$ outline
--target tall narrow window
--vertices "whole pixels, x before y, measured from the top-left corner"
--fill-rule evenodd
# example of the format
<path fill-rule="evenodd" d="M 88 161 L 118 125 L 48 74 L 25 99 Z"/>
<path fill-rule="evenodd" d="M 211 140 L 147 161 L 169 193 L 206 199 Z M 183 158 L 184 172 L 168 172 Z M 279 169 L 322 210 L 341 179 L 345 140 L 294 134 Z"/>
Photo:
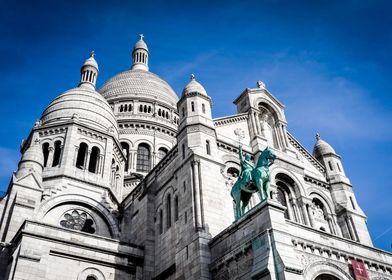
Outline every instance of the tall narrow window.
<path fill-rule="evenodd" d="M 202 113 L 204 113 L 205 115 L 206 110 L 205 109 L 205 105 L 206 104 L 202 103 Z"/>
<path fill-rule="evenodd" d="M 350 197 L 350 201 L 353 209 L 355 210 L 356 208 L 352 197 L 350 195 L 349 199 Z"/>
<path fill-rule="evenodd" d="M 338 162 L 337 161 L 337 165 L 339 172 L 342 172 L 340 166 Z"/>
<path fill-rule="evenodd" d="M 80 169 L 84 169 L 85 167 L 85 163 L 87 154 L 88 146 L 87 144 L 82 142 L 83 143 L 80 143 L 78 151 L 76 163 L 76 167 Z"/>
<path fill-rule="evenodd" d="M 206 140 L 206 152 L 209 156 L 211 154 L 210 143 L 210 141 L 208 140 Z"/>
<path fill-rule="evenodd" d="M 184 119 L 185 115 L 185 108 L 183 106 L 182 111 L 182 116 Z"/>
<path fill-rule="evenodd" d="M 121 145 L 126 157 L 126 160 L 124 166 L 124 171 L 127 172 L 129 168 L 129 144 L 125 142 L 121 142 Z"/>
<path fill-rule="evenodd" d="M 179 215 L 179 203 L 178 196 L 175 196 L 174 207 L 174 221 L 178 221 Z"/>
<path fill-rule="evenodd" d="M 163 232 L 163 212 L 161 209 L 159 212 L 159 233 L 162 234 Z"/>
<path fill-rule="evenodd" d="M 100 152 L 99 148 L 94 146 L 92 149 L 90 157 L 88 171 L 93 173 L 97 173 L 98 169 L 99 156 Z"/>
<path fill-rule="evenodd" d="M 142 144 L 139 144 L 137 152 L 137 171 L 142 172 L 147 172 L 150 170 L 151 166 L 151 160 L 150 149 L 148 145 L 144 143 L 140 143 Z"/>
<path fill-rule="evenodd" d="M 171 215 L 171 197 L 170 193 L 167 197 L 166 206 L 166 222 L 167 228 L 170 228 L 171 226 L 172 221 L 171 218 L 172 218 Z"/>
<path fill-rule="evenodd" d="M 328 161 L 328 164 L 331 171 L 333 170 L 333 168 L 331 162 L 332 161 Z"/>
<path fill-rule="evenodd" d="M 182 144 L 182 158 L 185 159 L 185 146 L 186 145 Z"/>
<path fill-rule="evenodd" d="M 59 165 L 60 161 L 61 153 L 61 141 L 57 140 L 59 141 L 55 141 L 54 146 L 54 153 L 52 166 L 54 167 Z"/>
<path fill-rule="evenodd" d="M 195 106 L 193 100 L 191 103 L 191 111 L 194 112 L 195 110 Z"/>
<path fill-rule="evenodd" d="M 44 167 L 48 166 L 47 165 L 48 158 L 49 154 L 49 143 L 45 143 L 42 145 L 44 160 Z"/>

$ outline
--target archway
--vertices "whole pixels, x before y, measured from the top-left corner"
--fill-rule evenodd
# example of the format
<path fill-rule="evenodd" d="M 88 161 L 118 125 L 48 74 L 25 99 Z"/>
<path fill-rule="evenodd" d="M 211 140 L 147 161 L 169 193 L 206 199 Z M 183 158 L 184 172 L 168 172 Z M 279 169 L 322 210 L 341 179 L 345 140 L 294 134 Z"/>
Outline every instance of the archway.
<path fill-rule="evenodd" d="M 317 280 L 340 280 L 340 279 L 332 275 L 328 274 L 322 274 L 318 276 L 314 279 Z"/>

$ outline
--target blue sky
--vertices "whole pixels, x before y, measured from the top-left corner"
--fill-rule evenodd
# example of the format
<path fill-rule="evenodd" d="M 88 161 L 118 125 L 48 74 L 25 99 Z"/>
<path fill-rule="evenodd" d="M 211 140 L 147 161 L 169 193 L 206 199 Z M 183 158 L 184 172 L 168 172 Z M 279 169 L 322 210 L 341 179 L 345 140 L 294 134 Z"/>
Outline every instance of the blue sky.
<path fill-rule="evenodd" d="M 190 73 L 194 73 L 213 99 L 214 117 L 236 113 L 232 102 L 245 87 L 255 87 L 257 80 L 263 80 L 271 92 L 285 105 L 289 131 L 312 152 L 316 131 L 342 156 L 346 172 L 350 178 L 360 205 L 368 216 L 368 226 L 376 246 L 391 251 L 392 235 L 391 171 L 390 154 L 392 147 L 391 112 L 392 21 L 390 15 L 392 1 L 237 1 L 36 1 L 3 1 L 0 13 L 0 93 L 2 99 L 0 113 L 2 124 L 0 128 L 0 191 L 5 189 L 20 157 L 18 149 L 22 139 L 26 138 L 35 121 L 52 99 L 62 92 L 78 84 L 80 66 L 94 48 L 100 68 L 99 85 L 115 74 L 131 66 L 131 50 L 140 33 L 144 33 L 150 50 L 150 69 L 168 81 L 178 94 L 188 81 Z"/>

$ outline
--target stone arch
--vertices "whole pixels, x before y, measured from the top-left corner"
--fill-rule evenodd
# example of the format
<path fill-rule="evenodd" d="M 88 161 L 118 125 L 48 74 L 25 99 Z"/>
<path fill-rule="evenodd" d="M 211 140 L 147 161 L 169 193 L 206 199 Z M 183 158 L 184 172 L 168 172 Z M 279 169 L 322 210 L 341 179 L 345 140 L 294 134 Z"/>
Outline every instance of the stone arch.
<path fill-rule="evenodd" d="M 327 274 L 336 277 L 341 280 L 354 280 L 347 271 L 346 271 L 337 265 L 331 262 L 323 261 L 318 261 L 316 262 L 311 264 L 305 269 L 304 274 L 304 279 L 314 280 L 319 276 L 323 274 Z"/>
<path fill-rule="evenodd" d="M 77 279 L 80 280 L 85 280 L 88 278 L 86 277 L 92 276 L 96 278 L 98 280 L 106 280 L 106 279 L 104 275 L 101 271 L 96 268 L 92 267 L 89 267 L 80 272 Z"/>
<path fill-rule="evenodd" d="M 266 107 L 270 110 L 273 115 L 274 113 L 274 115 L 277 121 L 278 120 L 285 121 L 285 119 L 282 113 L 280 108 L 279 108 L 273 103 L 269 100 L 263 97 L 257 98 L 254 102 L 253 106 L 256 108 L 258 108 L 260 103 L 267 105 Z"/>
<path fill-rule="evenodd" d="M 119 238 L 120 234 L 119 229 L 119 225 L 110 212 L 105 206 L 96 200 L 90 197 L 82 195 L 70 194 L 63 194 L 65 195 L 60 195 L 46 201 L 39 206 L 36 211 L 35 219 L 39 221 L 43 219 L 44 217 L 49 211 L 62 204 L 70 204 L 74 203 L 83 204 L 88 206 L 95 210 L 104 220 L 106 222 L 109 229 L 110 233 L 113 238 Z"/>
<path fill-rule="evenodd" d="M 104 146 L 100 143 L 96 141 L 83 137 L 82 137 L 80 138 L 79 138 L 77 142 L 76 141 L 75 146 L 79 146 L 80 143 L 84 142 L 88 144 L 89 148 L 93 148 L 91 147 L 96 146 L 101 150 L 99 151 L 105 151 L 105 150 Z"/>
<path fill-rule="evenodd" d="M 119 140 L 120 144 L 122 142 L 124 142 L 128 144 L 130 148 L 134 148 L 135 147 L 134 143 L 130 140 L 126 138 L 120 138 Z"/>
<path fill-rule="evenodd" d="M 276 176 L 281 173 L 287 176 L 292 179 L 295 184 L 293 187 L 294 189 L 294 191 L 297 196 L 298 197 L 307 195 L 306 194 L 305 189 L 301 181 L 295 174 L 288 170 L 273 164 L 270 170 L 271 174 L 271 184 L 276 185 Z"/>
<path fill-rule="evenodd" d="M 314 188 L 311 189 L 307 191 L 309 192 L 309 195 L 308 195 L 311 200 L 314 198 L 316 198 L 320 200 L 327 208 L 329 214 L 334 214 L 334 209 L 332 201 L 323 193 L 318 190 Z"/>

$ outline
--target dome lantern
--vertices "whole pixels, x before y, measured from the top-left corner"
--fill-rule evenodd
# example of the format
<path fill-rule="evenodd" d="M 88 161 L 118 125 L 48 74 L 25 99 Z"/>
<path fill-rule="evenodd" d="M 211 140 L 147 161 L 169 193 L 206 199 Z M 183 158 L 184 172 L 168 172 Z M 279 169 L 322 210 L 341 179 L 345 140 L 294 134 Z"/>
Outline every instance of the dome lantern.
<path fill-rule="evenodd" d="M 89 58 L 85 61 L 81 68 L 81 76 L 79 86 L 83 87 L 86 86 L 95 89 L 96 85 L 96 81 L 98 74 L 99 70 L 98 69 L 98 65 L 94 57 L 96 52 L 92 51 Z"/>
<path fill-rule="evenodd" d="M 149 70 L 148 65 L 148 59 L 149 53 L 148 48 L 146 44 L 143 39 L 145 35 L 141 34 L 139 35 L 140 39 L 135 45 L 132 52 L 132 61 L 133 61 L 131 70 L 138 70 L 136 69 L 147 71 Z"/>

